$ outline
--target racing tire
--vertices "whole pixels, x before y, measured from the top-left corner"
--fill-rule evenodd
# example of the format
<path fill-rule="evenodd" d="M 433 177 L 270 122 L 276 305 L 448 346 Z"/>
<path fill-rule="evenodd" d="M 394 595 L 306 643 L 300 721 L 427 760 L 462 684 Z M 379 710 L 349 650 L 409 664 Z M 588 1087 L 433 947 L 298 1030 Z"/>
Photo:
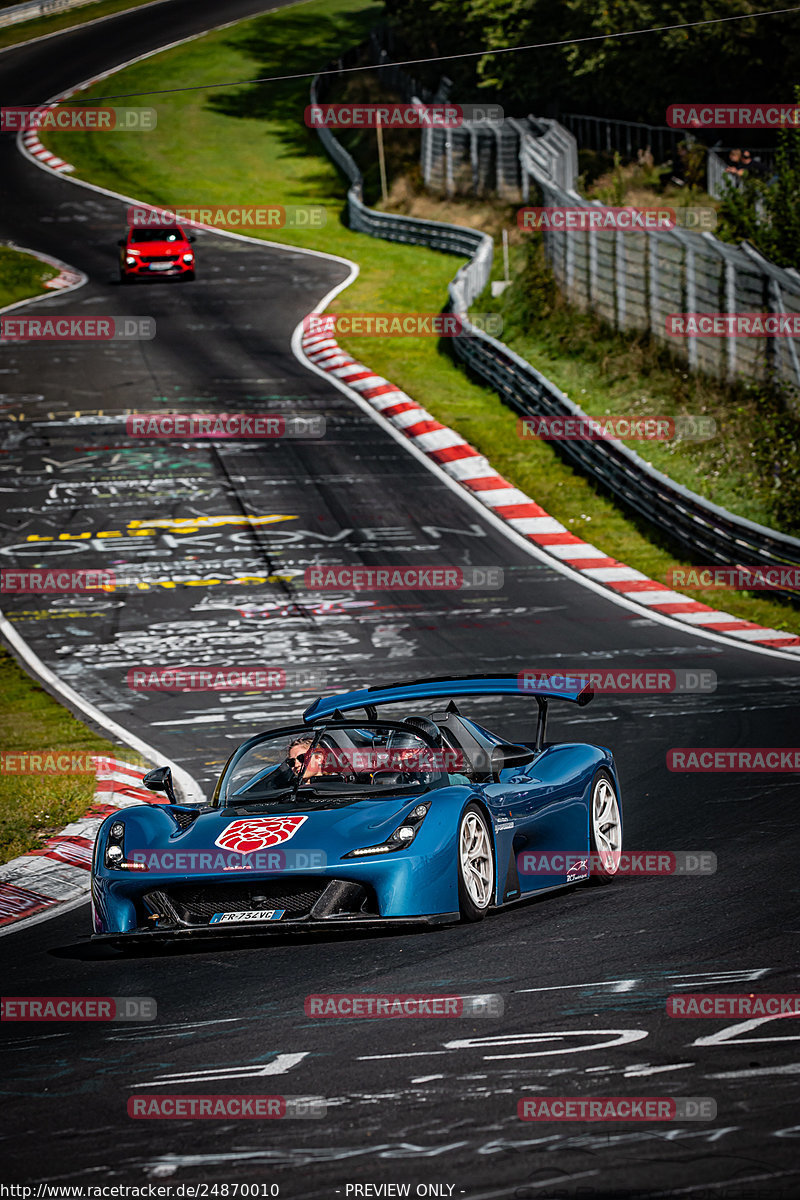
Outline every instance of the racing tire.
<path fill-rule="evenodd" d="M 598 886 L 606 885 L 614 880 L 619 870 L 619 855 L 622 849 L 622 810 L 614 781 L 608 770 L 600 769 L 595 776 L 592 785 L 589 812 L 590 856 L 590 884 Z"/>
<path fill-rule="evenodd" d="M 472 803 L 465 808 L 459 822 L 457 840 L 457 859 L 459 908 L 462 921 L 475 922 L 482 920 L 492 903 L 494 896 L 495 872 L 492 840 L 487 817 L 478 804 Z"/>
<path fill-rule="evenodd" d="M 193 270 L 188 272 L 184 272 L 181 277 L 184 282 L 190 281 L 194 281 L 196 277 L 195 271 Z"/>

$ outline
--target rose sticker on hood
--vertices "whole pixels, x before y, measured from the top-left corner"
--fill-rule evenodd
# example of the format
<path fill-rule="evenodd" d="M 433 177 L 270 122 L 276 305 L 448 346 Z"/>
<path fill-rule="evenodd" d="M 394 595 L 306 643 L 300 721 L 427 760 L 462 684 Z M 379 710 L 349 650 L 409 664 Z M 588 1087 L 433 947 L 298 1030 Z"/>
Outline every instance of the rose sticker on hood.
<path fill-rule="evenodd" d="M 215 845 L 233 852 L 247 854 L 272 847 L 289 840 L 307 819 L 306 815 L 239 819 L 229 824 L 215 840 Z"/>

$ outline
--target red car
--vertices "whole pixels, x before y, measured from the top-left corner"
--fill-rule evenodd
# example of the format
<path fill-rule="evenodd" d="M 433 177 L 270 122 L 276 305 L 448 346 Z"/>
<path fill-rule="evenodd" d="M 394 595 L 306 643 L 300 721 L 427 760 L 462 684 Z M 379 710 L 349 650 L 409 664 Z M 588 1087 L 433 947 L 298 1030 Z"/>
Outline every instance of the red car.
<path fill-rule="evenodd" d="M 127 283 L 134 278 L 153 277 L 157 275 L 174 276 L 190 280 L 195 279 L 195 255 L 190 243 L 195 242 L 195 237 L 186 235 L 179 225 L 154 228 L 131 227 L 126 238 L 120 240 L 120 280 Z"/>

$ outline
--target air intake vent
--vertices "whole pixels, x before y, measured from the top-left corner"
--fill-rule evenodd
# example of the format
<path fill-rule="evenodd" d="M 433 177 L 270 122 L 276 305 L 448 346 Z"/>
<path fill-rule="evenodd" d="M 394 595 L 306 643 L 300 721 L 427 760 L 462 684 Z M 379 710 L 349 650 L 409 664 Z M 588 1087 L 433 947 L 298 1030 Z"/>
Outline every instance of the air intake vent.
<path fill-rule="evenodd" d="M 198 811 L 177 810 L 172 812 L 172 815 L 182 829 L 188 828 L 198 816 Z"/>

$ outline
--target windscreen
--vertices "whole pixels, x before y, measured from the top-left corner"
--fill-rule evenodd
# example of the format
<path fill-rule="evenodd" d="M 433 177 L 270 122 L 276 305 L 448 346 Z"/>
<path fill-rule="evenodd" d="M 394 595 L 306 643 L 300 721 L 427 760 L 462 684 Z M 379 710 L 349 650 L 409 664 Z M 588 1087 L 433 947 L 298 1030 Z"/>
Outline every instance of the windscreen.
<path fill-rule="evenodd" d="M 172 242 L 184 240 L 184 235 L 178 226 L 170 227 L 165 226 L 150 229 L 144 228 L 135 228 L 131 230 L 130 237 L 131 243 L 149 243 L 163 241 Z"/>
<path fill-rule="evenodd" d="M 221 790 L 220 801 L 223 805 L 245 805 L 283 799 L 294 793 L 301 799 L 352 794 L 380 797 L 397 794 L 398 790 L 416 793 L 447 784 L 449 779 L 441 753 L 431 748 L 418 735 L 377 726 L 348 728 L 267 737 L 250 748 L 232 766 Z"/>

